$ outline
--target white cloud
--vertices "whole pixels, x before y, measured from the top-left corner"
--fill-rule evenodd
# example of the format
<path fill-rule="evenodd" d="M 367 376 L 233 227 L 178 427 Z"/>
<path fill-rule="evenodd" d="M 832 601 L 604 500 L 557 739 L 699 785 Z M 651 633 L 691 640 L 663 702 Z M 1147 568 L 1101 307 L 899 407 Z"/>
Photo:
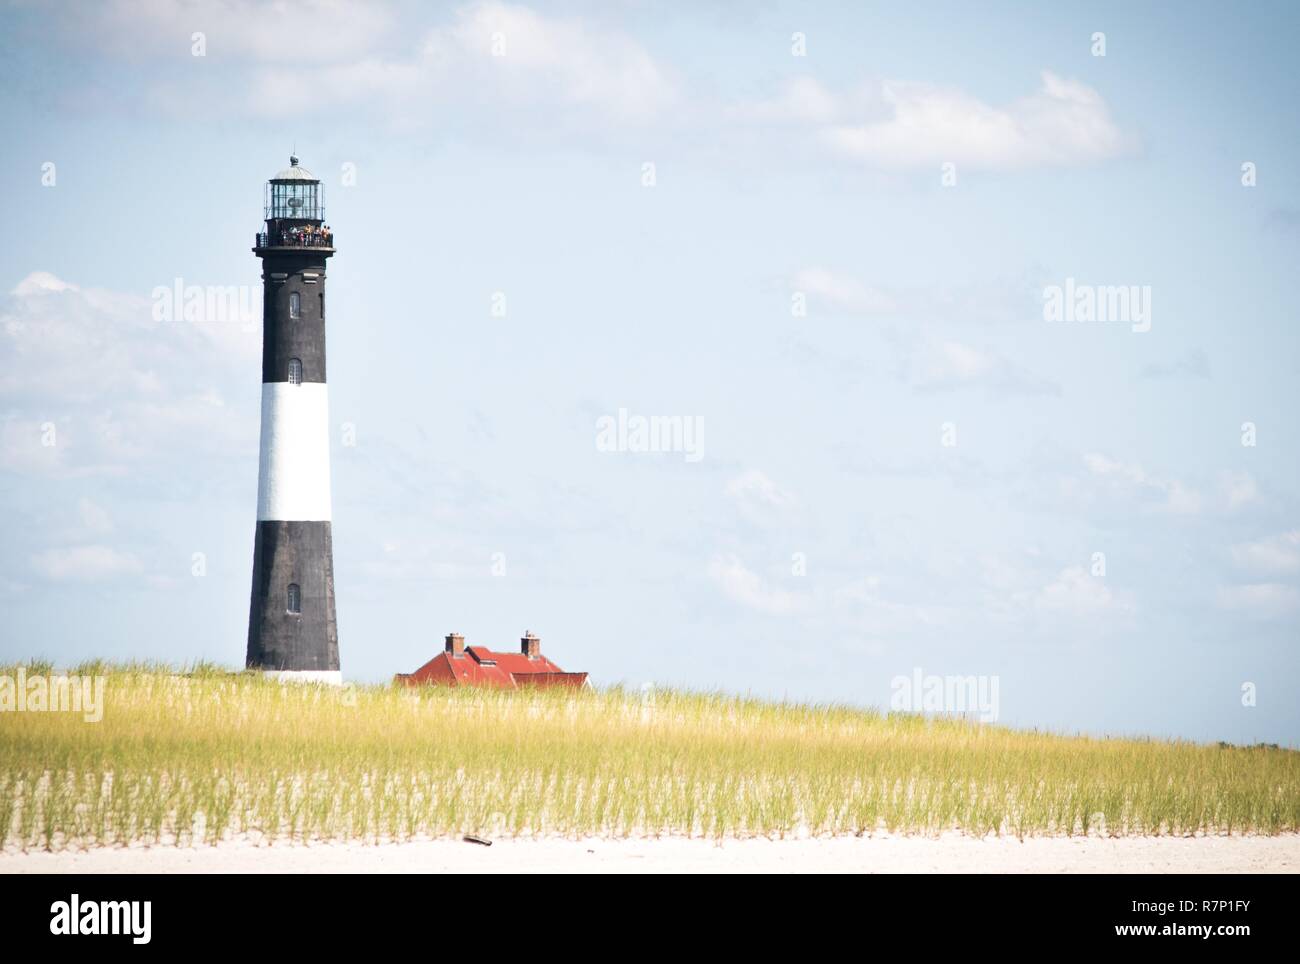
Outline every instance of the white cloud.
<path fill-rule="evenodd" d="M 1100 482 L 1114 495 L 1132 497 L 1151 503 L 1157 509 L 1175 514 L 1195 514 L 1202 509 L 1202 497 L 1194 490 L 1176 480 L 1164 480 L 1150 475 L 1140 466 L 1112 460 L 1100 454 L 1091 453 L 1084 456 L 1085 464 L 1094 479 Z"/>
<path fill-rule="evenodd" d="M 923 345 L 912 364 L 914 384 L 919 388 L 933 390 L 980 386 L 993 390 L 1021 394 L 1059 394 L 1059 386 L 1052 382 L 1035 376 L 1001 354 L 952 340 L 930 340 Z"/>
<path fill-rule="evenodd" d="M 1237 545 L 1232 548 L 1231 553 L 1234 564 L 1241 568 L 1255 571 L 1285 573 L 1300 571 L 1300 528 L 1271 537 Z"/>
<path fill-rule="evenodd" d="M 432 34 L 425 53 L 433 53 L 436 59 L 478 58 L 492 61 L 506 76 L 501 85 L 514 99 L 531 100 L 542 90 L 567 102 L 640 115 L 658 113 L 676 100 L 676 89 L 664 70 L 640 45 L 622 33 L 596 28 L 575 19 L 550 19 L 522 6 L 488 0 L 460 9 L 455 26 Z M 491 45 L 495 36 L 504 43 L 504 55 L 491 57 Z"/>
<path fill-rule="evenodd" d="M 1217 600 L 1220 607 L 1255 619 L 1268 620 L 1292 614 L 1300 607 L 1300 591 L 1294 587 L 1277 583 L 1259 583 L 1233 586 L 1220 586 L 1217 591 Z"/>
<path fill-rule="evenodd" d="M 741 104 L 733 112 L 737 119 L 754 122 L 772 123 L 815 124 L 832 123 L 841 118 L 845 109 L 843 98 L 828 90 L 814 78 L 804 76 L 792 79 L 776 97 L 768 100 Z"/>
<path fill-rule="evenodd" d="M 859 578 L 834 590 L 830 595 L 831 602 L 849 613 L 854 630 L 878 637 L 890 637 L 940 628 L 951 629 L 961 624 L 963 615 L 957 607 L 934 601 L 919 602 L 914 600 L 902 601 L 886 598 L 885 587 L 879 575 L 870 574 Z"/>
<path fill-rule="evenodd" d="M 670 71 L 628 35 L 571 18 L 548 17 L 523 6 L 488 0 L 479 0 L 456 9 L 450 21 L 425 33 L 414 47 L 396 54 L 374 51 L 329 63 L 286 65 L 282 56 L 256 72 L 246 101 L 251 111 L 281 116 L 284 111 L 315 111 L 327 104 L 332 111 L 342 104 L 365 104 L 409 123 L 427 122 L 439 106 L 512 107 L 524 111 L 545 105 L 595 112 L 608 121 L 639 121 L 659 116 L 680 101 L 679 87 Z"/>
<path fill-rule="evenodd" d="M 443 536 L 436 540 L 421 540 L 406 538 L 387 538 L 377 546 L 378 552 L 368 556 L 360 568 L 369 583 L 388 583 L 409 582 L 425 584 L 432 580 L 449 580 L 456 581 L 492 578 L 491 566 L 492 552 L 459 539 Z"/>
<path fill-rule="evenodd" d="M 963 381 L 974 379 L 987 375 L 996 367 L 996 362 L 990 354 L 954 341 L 942 341 L 931 346 L 933 350 L 928 362 L 927 370 L 923 374 L 923 380 L 928 382 Z"/>
<path fill-rule="evenodd" d="M 757 520 L 762 520 L 792 508 L 796 502 L 793 496 L 778 485 L 760 470 L 752 469 L 729 481 L 725 488 L 725 494 L 745 516 Z"/>
<path fill-rule="evenodd" d="M 329 63 L 356 57 L 372 50 L 393 32 L 398 20 L 389 4 L 364 0 L 296 0 L 292 3 L 251 0 L 210 0 L 200 5 L 182 0 L 115 0 L 86 8 L 86 16 L 73 19 L 73 29 L 80 29 L 88 42 L 108 46 L 123 54 L 135 56 L 191 58 L 191 34 L 202 31 L 206 38 L 206 57 L 282 64 L 288 58 L 299 64 Z"/>
<path fill-rule="evenodd" d="M 709 576 L 728 598 L 749 608 L 772 614 L 787 614 L 805 609 L 811 600 L 807 594 L 787 591 L 772 586 L 756 573 L 749 569 L 734 555 L 718 555 L 711 561 L 708 571 Z"/>
<path fill-rule="evenodd" d="M 144 567 L 134 556 L 103 545 L 83 545 L 79 546 L 50 549 L 33 556 L 31 561 L 34 568 L 48 578 L 57 581 L 100 581 L 117 577 L 139 574 Z"/>
<path fill-rule="evenodd" d="M 147 60 L 151 68 L 142 78 L 141 98 L 152 110 L 191 117 L 196 105 L 280 122 L 287 114 L 335 116 L 350 109 L 404 128 L 454 122 L 461 137 L 474 130 L 506 134 L 547 131 L 594 114 L 607 123 L 636 123 L 663 115 L 681 103 L 680 87 L 671 70 L 625 32 L 577 16 L 551 15 L 499 0 L 476 0 L 456 6 L 405 7 L 370 0 L 304 0 L 294 3 L 251 0 L 212 0 L 198 5 L 180 0 L 113 0 L 61 25 L 82 47 L 129 61 Z M 72 95 L 82 105 L 106 101 L 100 89 L 83 88 Z M 191 55 L 192 34 L 205 34 L 206 54 L 200 59 Z M 114 103 L 135 94 L 130 83 L 114 93 Z M 456 107 L 466 110 L 452 119 L 447 115 Z"/>
<path fill-rule="evenodd" d="M 102 534 L 112 531 L 113 525 L 110 515 L 106 509 L 86 497 L 81 497 L 78 503 L 78 514 L 83 528 L 90 533 Z"/>
<path fill-rule="evenodd" d="M 246 331 L 237 323 L 155 322 L 149 298 L 76 286 L 45 272 L 33 272 L 19 283 L 0 308 L 0 469 L 42 475 L 115 474 L 136 463 L 182 459 L 192 463 L 203 454 L 227 455 L 233 451 L 255 450 L 256 412 L 233 413 L 225 398 L 255 367 L 261 339 L 255 326 Z"/>
<path fill-rule="evenodd" d="M 832 149 L 864 163 L 887 168 L 933 167 L 952 161 L 960 169 L 1014 170 L 1032 167 L 1085 164 L 1115 157 L 1128 150 L 1127 140 L 1116 126 L 1102 97 L 1086 85 L 1043 71 L 1040 89 L 1001 107 L 991 106 L 960 90 L 906 82 L 884 82 L 880 93 L 887 116 L 861 124 L 843 122 L 823 127 L 820 134 Z"/>
<path fill-rule="evenodd" d="M 67 464 L 67 447 L 56 444 L 59 436 L 59 424 L 55 420 L 20 416 L 11 412 L 0 418 L 0 469 L 27 475 L 53 475 L 65 473 Z"/>
<path fill-rule="evenodd" d="M 1220 482 L 1229 511 L 1256 501 L 1258 497 L 1257 487 L 1253 476 L 1245 472 L 1225 472 L 1220 475 Z"/>
<path fill-rule="evenodd" d="M 820 267 L 810 267 L 798 271 L 793 280 L 793 289 L 812 296 L 832 308 L 856 314 L 872 316 L 888 315 L 896 310 L 895 301 L 879 290 L 868 287 L 855 279 L 839 275 Z"/>
<path fill-rule="evenodd" d="M 808 297 L 811 309 L 889 321 L 934 322 L 964 325 L 1022 321 L 1041 312 L 1041 285 L 1024 278 L 1001 278 L 978 284 L 909 286 L 867 284 L 848 274 L 819 265 L 801 268 L 786 282 L 791 292 L 801 292 Z"/>
<path fill-rule="evenodd" d="M 1061 571 L 1053 581 L 1038 591 L 1033 600 L 1034 607 L 1040 611 L 1076 617 L 1086 617 L 1129 612 L 1132 608 L 1131 602 L 1114 592 L 1106 585 L 1103 577 L 1092 576 L 1082 567 L 1071 567 Z"/>
<path fill-rule="evenodd" d="M 850 583 L 835 590 L 833 597 L 837 604 L 878 605 L 881 601 L 880 595 L 881 585 L 881 580 L 879 576 L 872 574 L 861 577 Z"/>
<path fill-rule="evenodd" d="M 80 290 L 74 285 L 65 282 L 48 272 L 37 271 L 31 273 L 19 282 L 11 292 L 11 295 L 24 298 L 49 292 L 72 291 Z"/>
<path fill-rule="evenodd" d="M 989 291 L 980 292 L 922 289 L 907 291 L 885 291 L 823 267 L 813 266 L 798 271 L 791 280 L 792 290 L 803 293 L 820 306 L 848 314 L 895 321 L 935 318 L 958 322 L 988 319 L 994 300 L 1004 303 L 1001 310 L 993 309 L 995 315 L 1006 309 L 1006 290 L 991 299 Z M 913 386 L 925 390 L 941 390 L 965 387 L 982 387 L 991 391 L 1013 394 L 1059 394 L 1059 385 L 1030 372 L 994 350 L 971 345 L 951 338 L 905 339 L 894 344 L 901 352 Z"/>
<path fill-rule="evenodd" d="M 774 98 L 724 105 L 687 92 L 674 69 L 631 34 L 592 17 L 546 12 L 501 0 L 473 0 L 450 10 L 431 8 L 439 19 L 431 29 L 423 23 L 425 11 L 360 0 L 306 0 L 297 4 L 218 0 L 198 6 L 183 2 L 115 0 L 64 26 L 86 46 L 127 59 L 169 63 L 171 72 L 148 77 L 146 98 L 154 107 L 189 115 L 197 102 L 235 104 L 239 112 L 265 118 L 357 108 L 404 126 L 446 121 L 445 108 L 465 107 L 460 130 L 551 131 L 589 113 L 607 125 L 683 119 L 710 133 L 791 125 L 808 130 L 807 142 L 859 162 L 887 168 L 933 167 L 948 160 L 964 168 L 1005 169 L 1087 163 L 1116 156 L 1130 147 L 1100 94 L 1084 84 L 1044 71 L 1037 90 L 1003 105 L 990 105 L 963 90 L 889 79 L 833 89 L 809 76 L 792 79 Z M 205 33 L 207 52 L 199 70 L 190 51 L 192 33 Z M 79 91 L 81 102 L 103 96 L 96 90 Z M 494 124 L 477 121 L 481 111 L 491 111 Z"/>
<path fill-rule="evenodd" d="M 1154 362 L 1145 364 L 1140 372 L 1140 376 L 1146 378 L 1164 378 L 1181 377 L 1210 378 L 1210 367 L 1208 357 L 1203 349 L 1195 349 L 1171 362 Z"/>

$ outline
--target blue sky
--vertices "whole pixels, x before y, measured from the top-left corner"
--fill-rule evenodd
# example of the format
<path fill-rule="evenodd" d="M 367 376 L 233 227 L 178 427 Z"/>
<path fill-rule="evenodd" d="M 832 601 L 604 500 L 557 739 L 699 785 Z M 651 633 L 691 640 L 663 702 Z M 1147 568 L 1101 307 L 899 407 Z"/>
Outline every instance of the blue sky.
<path fill-rule="evenodd" d="M 606 683 L 681 685 L 796 699 L 888 705 L 895 675 L 998 676 L 1001 722 L 1056 730 L 1296 743 L 1300 728 L 1300 513 L 1295 264 L 1300 245 L 1295 7 L 1210 5 L 692 4 L 667 12 L 647 4 L 176 4 L 0 5 L 0 170 L 8 229 L 0 234 L 0 657 L 208 659 L 243 664 L 256 499 L 260 377 L 257 319 L 154 320 L 153 290 L 175 284 L 257 287 L 262 184 L 296 151 L 322 181 L 340 252 L 330 264 L 329 370 L 338 620 L 345 677 L 377 681 L 419 665 L 451 630 L 498 649 L 533 629 L 556 662 Z M 1150 324 L 1044 321 L 1043 291 L 1066 280 L 1150 290 Z M 618 411 L 698 420 L 704 453 L 600 451 L 597 421 Z"/>

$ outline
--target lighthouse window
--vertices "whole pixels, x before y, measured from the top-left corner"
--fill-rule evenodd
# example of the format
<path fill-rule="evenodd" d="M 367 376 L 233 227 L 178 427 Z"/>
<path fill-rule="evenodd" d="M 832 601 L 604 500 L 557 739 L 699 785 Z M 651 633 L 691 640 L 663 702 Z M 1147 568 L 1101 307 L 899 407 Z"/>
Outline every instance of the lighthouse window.
<path fill-rule="evenodd" d="M 289 302 L 289 315 L 291 319 L 296 319 L 300 317 L 301 313 L 301 300 L 299 292 L 291 292 Z"/>
<path fill-rule="evenodd" d="M 287 612 L 293 614 L 301 614 L 301 609 L 300 588 L 298 584 L 289 584 L 287 592 Z"/>
<path fill-rule="evenodd" d="M 302 383 L 302 364 L 299 358 L 293 358 L 289 360 L 288 369 L 288 382 L 295 385 Z"/>
<path fill-rule="evenodd" d="M 323 321 L 325 317 L 325 302 L 323 292 L 319 294 L 319 301 L 320 317 Z"/>

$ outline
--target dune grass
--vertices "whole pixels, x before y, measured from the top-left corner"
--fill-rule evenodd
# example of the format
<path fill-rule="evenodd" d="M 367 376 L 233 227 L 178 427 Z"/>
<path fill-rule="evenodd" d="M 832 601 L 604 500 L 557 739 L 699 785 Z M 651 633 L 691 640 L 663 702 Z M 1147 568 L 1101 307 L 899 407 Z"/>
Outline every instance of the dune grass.
<path fill-rule="evenodd" d="M 650 696 L 624 691 L 508 691 L 287 686 L 206 666 L 181 674 L 160 666 L 78 668 L 108 674 L 104 718 L 94 725 L 71 713 L 0 713 L 0 846 L 23 849 L 134 843 L 214 843 L 232 834 L 254 834 L 277 840 L 389 840 L 421 835 L 660 835 L 726 836 L 895 832 L 931 834 L 956 829 L 976 835 L 1278 833 L 1300 830 L 1300 752 L 1268 747 L 1246 748 L 1174 742 L 1068 737 L 834 706 L 780 704 L 722 695 L 659 691 Z"/>

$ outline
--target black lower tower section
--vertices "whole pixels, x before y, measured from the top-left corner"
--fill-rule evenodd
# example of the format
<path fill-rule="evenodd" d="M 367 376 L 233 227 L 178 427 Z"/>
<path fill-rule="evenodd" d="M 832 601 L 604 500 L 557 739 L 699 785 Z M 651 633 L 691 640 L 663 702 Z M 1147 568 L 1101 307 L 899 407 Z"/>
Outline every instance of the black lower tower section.
<path fill-rule="evenodd" d="M 261 521 L 257 523 L 247 655 L 247 668 L 271 671 L 320 672 L 338 671 L 340 667 L 335 610 L 331 522 Z M 298 585 L 297 612 L 291 612 L 287 586 Z"/>

